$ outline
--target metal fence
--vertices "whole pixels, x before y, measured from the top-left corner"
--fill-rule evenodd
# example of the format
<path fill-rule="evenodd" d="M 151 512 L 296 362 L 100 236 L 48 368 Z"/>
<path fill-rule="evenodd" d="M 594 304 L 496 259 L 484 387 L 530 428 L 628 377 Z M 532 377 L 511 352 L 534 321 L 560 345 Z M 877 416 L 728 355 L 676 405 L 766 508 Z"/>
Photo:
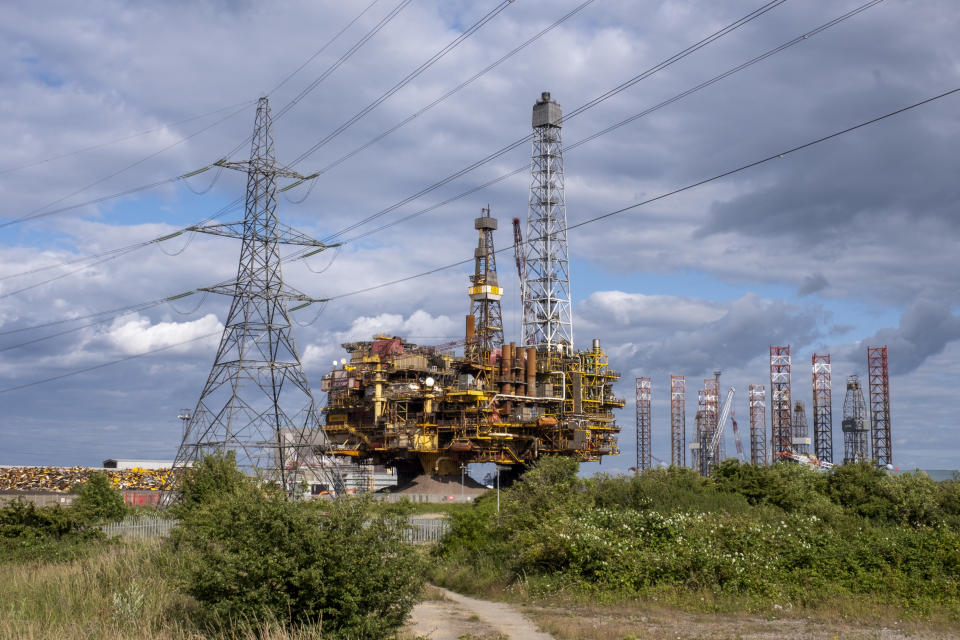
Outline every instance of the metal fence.
<path fill-rule="evenodd" d="M 168 535 L 173 527 L 177 524 L 177 520 L 161 518 L 127 518 L 120 522 L 107 524 L 101 527 L 102 531 L 109 537 L 118 536 L 129 538 L 144 538 L 163 537 Z"/>
<path fill-rule="evenodd" d="M 176 520 L 161 518 L 128 518 L 120 522 L 108 524 L 101 527 L 102 531 L 109 537 L 118 536 L 138 539 L 160 537 L 166 537 L 176 524 Z M 409 525 L 405 530 L 404 536 L 406 541 L 416 544 L 430 544 L 439 542 L 449 529 L 449 523 L 446 518 L 422 518 L 412 517 L 408 519 Z"/>
<path fill-rule="evenodd" d="M 449 521 L 445 518 L 419 518 L 411 517 L 409 520 L 409 527 L 406 531 L 406 541 L 416 544 L 427 544 L 439 542 L 449 530 Z"/>

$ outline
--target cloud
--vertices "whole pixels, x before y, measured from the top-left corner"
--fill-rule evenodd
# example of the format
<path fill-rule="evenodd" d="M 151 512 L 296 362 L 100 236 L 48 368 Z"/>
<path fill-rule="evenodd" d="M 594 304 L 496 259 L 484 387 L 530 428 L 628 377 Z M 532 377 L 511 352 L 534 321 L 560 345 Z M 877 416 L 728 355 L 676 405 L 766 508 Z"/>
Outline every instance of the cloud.
<path fill-rule="evenodd" d="M 136 314 L 132 318 L 115 320 L 108 333 L 108 340 L 122 352 L 128 354 L 137 354 L 164 348 L 171 347 L 173 351 L 184 352 L 200 347 L 218 344 L 224 327 L 214 314 L 208 314 L 197 320 L 179 323 L 173 322 L 162 322 L 152 325 L 149 319 Z M 199 346 L 194 339 L 210 334 Z"/>
<path fill-rule="evenodd" d="M 960 317 L 951 312 L 951 305 L 941 300 L 919 299 L 903 312 L 897 328 L 882 329 L 871 336 L 860 341 L 855 348 L 846 350 L 845 354 L 849 359 L 865 358 L 866 347 L 887 345 L 889 349 L 889 366 L 891 375 L 903 375 L 911 373 L 921 366 L 928 358 L 942 353 L 947 345 L 960 339 Z"/>

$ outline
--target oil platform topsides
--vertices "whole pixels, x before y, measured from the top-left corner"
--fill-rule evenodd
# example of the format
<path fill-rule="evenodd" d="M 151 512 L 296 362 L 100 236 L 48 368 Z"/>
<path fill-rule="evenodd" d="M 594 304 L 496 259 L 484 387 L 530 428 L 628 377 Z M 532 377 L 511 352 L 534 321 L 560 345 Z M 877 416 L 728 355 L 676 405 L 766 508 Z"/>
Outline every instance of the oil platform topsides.
<path fill-rule="evenodd" d="M 486 208 L 473 224 L 478 233 L 474 272 L 468 288 L 470 307 L 463 340 L 438 346 L 420 346 L 394 336 L 376 336 L 370 341 L 343 344 L 351 356 L 322 379 L 321 389 L 329 394 L 325 414 L 328 453 L 396 467 L 400 476 L 458 474 L 466 463 L 496 462 L 518 473 L 541 455 L 566 455 L 581 461 L 599 461 L 603 456 L 618 454 L 617 435 L 620 430 L 612 411 L 626 404 L 611 391 L 619 376 L 611 367 L 598 339 L 588 351 L 574 351 L 563 185 L 560 106 L 545 92 L 533 107 L 533 142 L 532 173 L 526 243 L 521 238 L 519 219 L 514 219 L 515 258 L 520 280 L 523 333 L 521 344 L 504 342 L 500 305 L 503 290 L 498 284 L 492 235 L 498 224 Z M 454 348 L 463 346 L 463 356 L 454 355 Z"/>

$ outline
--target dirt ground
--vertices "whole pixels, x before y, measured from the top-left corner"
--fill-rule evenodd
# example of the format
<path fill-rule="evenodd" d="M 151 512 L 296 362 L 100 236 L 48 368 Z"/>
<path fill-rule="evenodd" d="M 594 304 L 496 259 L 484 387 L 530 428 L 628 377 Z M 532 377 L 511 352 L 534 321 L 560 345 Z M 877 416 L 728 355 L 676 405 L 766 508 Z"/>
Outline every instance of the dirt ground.
<path fill-rule="evenodd" d="M 960 640 L 960 629 L 947 626 L 897 621 L 886 626 L 847 622 L 826 622 L 794 617 L 686 613 L 678 610 L 635 605 L 554 607 L 550 606 L 518 606 L 466 597 L 440 588 L 430 587 L 429 598 L 414 609 L 411 621 L 405 629 L 405 638 L 426 638 L 433 640 L 769 640 Z"/>
<path fill-rule="evenodd" d="M 764 617 L 745 614 L 696 614 L 673 610 L 639 610 L 637 606 L 599 607 L 562 609 L 551 607 L 532 606 L 521 608 L 541 629 L 550 633 L 558 640 L 818 640 L 917 640 L 921 639 L 960 640 L 959 630 L 912 623 L 899 622 L 886 626 L 847 622 L 825 622 L 793 617 Z"/>

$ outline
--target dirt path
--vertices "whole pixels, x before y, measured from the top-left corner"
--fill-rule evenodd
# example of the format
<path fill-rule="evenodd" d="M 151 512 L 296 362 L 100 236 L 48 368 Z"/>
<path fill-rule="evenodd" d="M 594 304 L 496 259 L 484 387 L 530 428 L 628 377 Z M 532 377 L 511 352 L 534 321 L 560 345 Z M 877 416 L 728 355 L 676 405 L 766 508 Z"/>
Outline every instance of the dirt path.
<path fill-rule="evenodd" d="M 445 589 L 434 587 L 435 599 L 423 601 L 414 608 L 406 630 L 410 636 L 438 640 L 554 640 L 553 636 L 538 630 L 536 625 L 514 608 L 504 603 L 480 600 L 461 595 Z"/>

